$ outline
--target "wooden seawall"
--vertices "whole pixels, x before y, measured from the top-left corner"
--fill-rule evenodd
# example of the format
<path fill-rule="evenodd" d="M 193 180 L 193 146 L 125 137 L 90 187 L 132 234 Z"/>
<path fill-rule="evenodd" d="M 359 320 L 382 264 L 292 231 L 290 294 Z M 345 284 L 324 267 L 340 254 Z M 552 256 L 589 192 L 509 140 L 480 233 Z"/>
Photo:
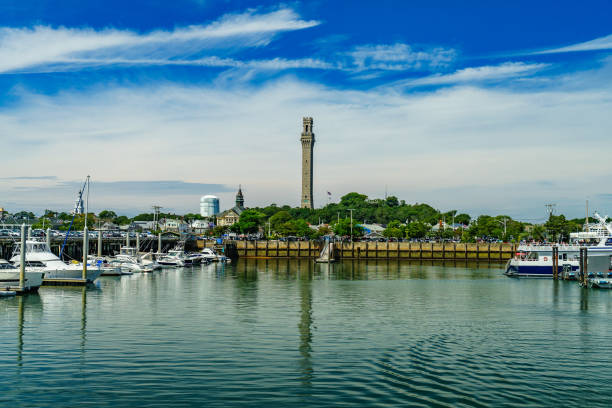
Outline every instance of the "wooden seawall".
<path fill-rule="evenodd" d="M 431 243 L 409 242 L 336 242 L 335 246 L 334 255 L 336 259 L 387 259 L 410 260 L 465 260 L 494 262 L 505 261 L 511 258 L 516 251 L 518 244 L 506 243 Z M 318 241 L 296 241 L 292 242 L 280 241 L 230 241 L 238 257 L 251 258 L 317 258 L 324 244 Z"/>

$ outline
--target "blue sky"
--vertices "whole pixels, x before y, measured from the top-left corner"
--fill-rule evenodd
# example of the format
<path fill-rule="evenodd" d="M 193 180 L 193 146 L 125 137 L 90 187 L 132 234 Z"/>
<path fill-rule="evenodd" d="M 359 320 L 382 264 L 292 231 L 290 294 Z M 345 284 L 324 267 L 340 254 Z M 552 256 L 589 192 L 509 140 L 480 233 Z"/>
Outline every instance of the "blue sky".
<path fill-rule="evenodd" d="M 200 195 L 218 194 L 223 208 L 231 207 L 236 186 L 242 183 L 247 205 L 299 204 L 299 137 L 302 115 L 315 117 L 315 205 L 326 204 L 326 191 L 332 191 L 333 199 L 354 190 L 379 198 L 386 191 L 410 202 L 427 202 L 443 210 L 454 209 L 470 213 L 508 214 L 520 219 L 543 219 L 546 203 L 555 202 L 559 212 L 580 217 L 586 198 L 604 214 L 612 207 L 609 191 L 612 114 L 612 6 L 608 1 L 572 2 L 540 2 L 418 1 L 343 1 L 267 2 L 190 0 L 162 1 L 36 1 L 0 2 L 0 139 L 5 155 L 0 176 L 0 205 L 10 209 L 70 209 L 82 178 L 92 175 L 92 209 L 111 207 L 132 215 L 157 204 L 179 212 L 196 211 Z"/>

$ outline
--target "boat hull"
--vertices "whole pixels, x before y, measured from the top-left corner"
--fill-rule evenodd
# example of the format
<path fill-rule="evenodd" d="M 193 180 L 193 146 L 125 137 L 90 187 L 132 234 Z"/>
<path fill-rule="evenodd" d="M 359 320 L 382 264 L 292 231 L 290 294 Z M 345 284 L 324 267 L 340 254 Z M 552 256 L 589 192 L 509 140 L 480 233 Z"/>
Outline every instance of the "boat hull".
<path fill-rule="evenodd" d="M 553 278 L 553 270 L 552 261 L 532 261 L 510 260 L 507 265 L 505 273 L 508 276 L 512 277 L 535 278 Z M 564 261 L 558 265 L 558 273 L 560 277 L 565 272 L 578 272 L 579 266 L 577 262 L 572 262 Z"/>
<path fill-rule="evenodd" d="M 63 280 L 75 280 L 82 279 L 82 268 L 66 268 L 68 269 L 44 270 L 44 279 Z M 87 268 L 86 278 L 87 282 L 93 282 L 101 275 L 102 271 L 101 269 L 95 267 Z"/>
<path fill-rule="evenodd" d="M 9 291 L 32 292 L 37 291 L 41 284 L 42 286 L 44 273 L 42 272 L 37 272 L 25 271 L 25 287 L 21 291 L 20 284 L 20 273 L 18 269 L 14 271 L 0 271 L 0 289 Z"/>

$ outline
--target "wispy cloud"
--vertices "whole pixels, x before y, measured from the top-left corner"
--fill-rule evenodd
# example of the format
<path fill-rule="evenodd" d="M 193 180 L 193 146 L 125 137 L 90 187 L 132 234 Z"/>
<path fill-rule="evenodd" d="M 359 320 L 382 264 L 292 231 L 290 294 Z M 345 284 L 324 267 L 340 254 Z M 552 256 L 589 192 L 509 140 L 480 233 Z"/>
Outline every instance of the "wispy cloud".
<path fill-rule="evenodd" d="M 602 37 L 592 40 L 571 45 L 567 46 L 543 50 L 530 53 L 532 54 L 552 54 L 559 53 L 576 52 L 591 51 L 604 50 L 608 50 L 612 49 L 612 34 L 607 36 Z"/>
<path fill-rule="evenodd" d="M 461 69 L 449 74 L 437 74 L 421 78 L 399 81 L 394 84 L 396 86 L 412 86 L 439 85 L 463 83 L 491 81 L 500 80 L 528 75 L 535 73 L 549 66 L 549 64 L 539 63 L 509 62 L 494 66 L 487 66 L 473 67 Z"/>
<path fill-rule="evenodd" d="M 347 53 L 351 58 L 355 70 L 427 70 L 436 69 L 447 66 L 454 61 L 457 55 L 456 50 L 439 47 L 433 48 L 418 49 L 405 43 L 394 43 L 396 44 L 363 45 L 355 47 L 353 50 Z"/>
<path fill-rule="evenodd" d="M 243 185 L 247 206 L 264 205 L 273 202 L 295 204 L 299 202 L 301 116 L 313 115 L 318 142 L 315 148 L 315 203 L 325 203 L 327 190 L 339 195 L 354 190 L 381 197 L 381 180 L 395 188 L 395 194 L 408 201 L 430 202 L 438 207 L 480 205 L 493 211 L 510 206 L 519 209 L 531 203 L 579 196 L 599 191 L 602 184 L 589 176 L 610 173 L 606 161 L 593 160 L 593 152 L 610 150 L 612 86 L 600 77 L 610 73 L 601 67 L 598 72 L 587 71 L 579 77 L 565 74 L 565 81 L 550 80 L 547 86 L 516 89 L 512 86 L 489 87 L 475 81 L 468 86 L 447 86 L 431 92 L 400 93 L 390 89 L 358 90 L 337 89 L 286 76 L 260 84 L 230 83 L 218 88 L 214 83 L 195 85 L 156 83 L 144 85 L 112 85 L 48 95 L 19 90 L 10 106 L 0 106 L 0 128 L 7 134 L 19 134 L 21 142 L 44 138 L 53 144 L 28 143 L 28 175 L 44 175 L 51 157 L 65 157 L 65 153 L 86 147 L 87 155 L 77 155 L 53 163 L 53 174 L 67 181 L 89 173 L 93 177 L 91 206 L 119 208 L 128 206 L 146 209 L 153 204 L 196 212 L 200 196 L 209 193 L 208 184 L 227 186 Z M 2 189 L 0 196 L 27 208 L 38 206 L 71 207 L 79 187 L 77 183 L 62 190 L 30 188 L 27 194 Z M 486 189 L 463 188 L 459 194 L 435 194 L 430 191 L 465 185 L 485 186 L 532 182 L 534 173 L 538 180 L 570 180 L 572 187 L 542 199 L 542 186 L 528 187 L 518 195 L 487 195 Z M 131 180 L 182 180 L 202 185 L 186 187 L 181 194 L 168 194 L 162 189 L 141 195 L 137 187 L 130 185 L 104 185 L 102 181 L 125 180 L 127 174 Z M 4 177 L 21 177 L 22 156 L 12 154 L 4 158 Z M 235 192 L 217 192 L 224 209 L 233 206 Z M 8 139 L 2 145 L 8 151 L 22 151 L 16 140 Z M 559 169 L 558 158 L 572 156 L 572 168 Z M 355 157 L 367 158 L 363 165 L 355 166 Z M 404 174 L 421 174 L 419 178 L 407 180 Z M 12 184 L 33 187 L 23 181 Z"/>
<path fill-rule="evenodd" d="M 0 28 L 0 73 L 28 70 L 53 65 L 49 70 L 74 69 L 74 65 L 107 65 L 121 63 L 145 64 L 148 60 L 153 64 L 168 63 L 198 64 L 197 59 L 206 62 L 201 53 L 206 50 L 264 46 L 268 44 L 277 34 L 288 31 L 298 30 L 316 26 L 319 22 L 311 20 L 303 20 L 290 8 L 282 8 L 265 14 L 253 9 L 241 14 L 229 14 L 207 25 L 195 25 L 177 28 L 172 31 L 155 31 L 143 34 L 132 31 L 111 29 L 98 30 L 60 27 L 38 26 L 31 28 Z"/>
<path fill-rule="evenodd" d="M 0 180 L 8 180 L 6 181 L 15 180 L 55 180 L 58 178 L 55 176 L 15 176 L 13 177 L 0 177 Z"/>

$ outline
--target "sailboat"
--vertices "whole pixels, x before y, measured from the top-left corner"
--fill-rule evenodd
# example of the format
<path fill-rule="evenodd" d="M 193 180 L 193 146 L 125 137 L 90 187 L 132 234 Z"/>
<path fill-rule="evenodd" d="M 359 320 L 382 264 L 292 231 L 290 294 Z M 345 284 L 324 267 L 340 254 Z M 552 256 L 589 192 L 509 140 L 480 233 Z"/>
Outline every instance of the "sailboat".
<path fill-rule="evenodd" d="M 83 202 L 83 194 L 87 185 L 87 196 L 89 193 L 89 176 L 88 176 L 80 192 L 73 217 L 62 246 L 59 257 L 54 254 L 46 243 L 32 240 L 25 240 L 25 259 L 26 271 L 39 272 L 44 272 L 44 279 L 52 279 L 56 281 L 71 281 L 83 278 L 83 264 L 76 262 L 68 264 L 60 260 L 76 215 Z M 90 283 L 99 277 L 102 272 L 102 268 L 87 268 L 86 281 Z M 15 266 L 19 267 L 20 263 L 20 244 L 15 246 L 12 257 L 10 260 Z M 87 237 L 87 210 L 85 211 L 85 219 L 84 247 L 86 247 Z"/>
<path fill-rule="evenodd" d="M 325 244 L 325 245 L 321 252 L 319 257 L 315 260 L 315 262 L 320 263 L 331 263 L 335 262 L 334 253 L 333 243 L 326 239 Z"/>

